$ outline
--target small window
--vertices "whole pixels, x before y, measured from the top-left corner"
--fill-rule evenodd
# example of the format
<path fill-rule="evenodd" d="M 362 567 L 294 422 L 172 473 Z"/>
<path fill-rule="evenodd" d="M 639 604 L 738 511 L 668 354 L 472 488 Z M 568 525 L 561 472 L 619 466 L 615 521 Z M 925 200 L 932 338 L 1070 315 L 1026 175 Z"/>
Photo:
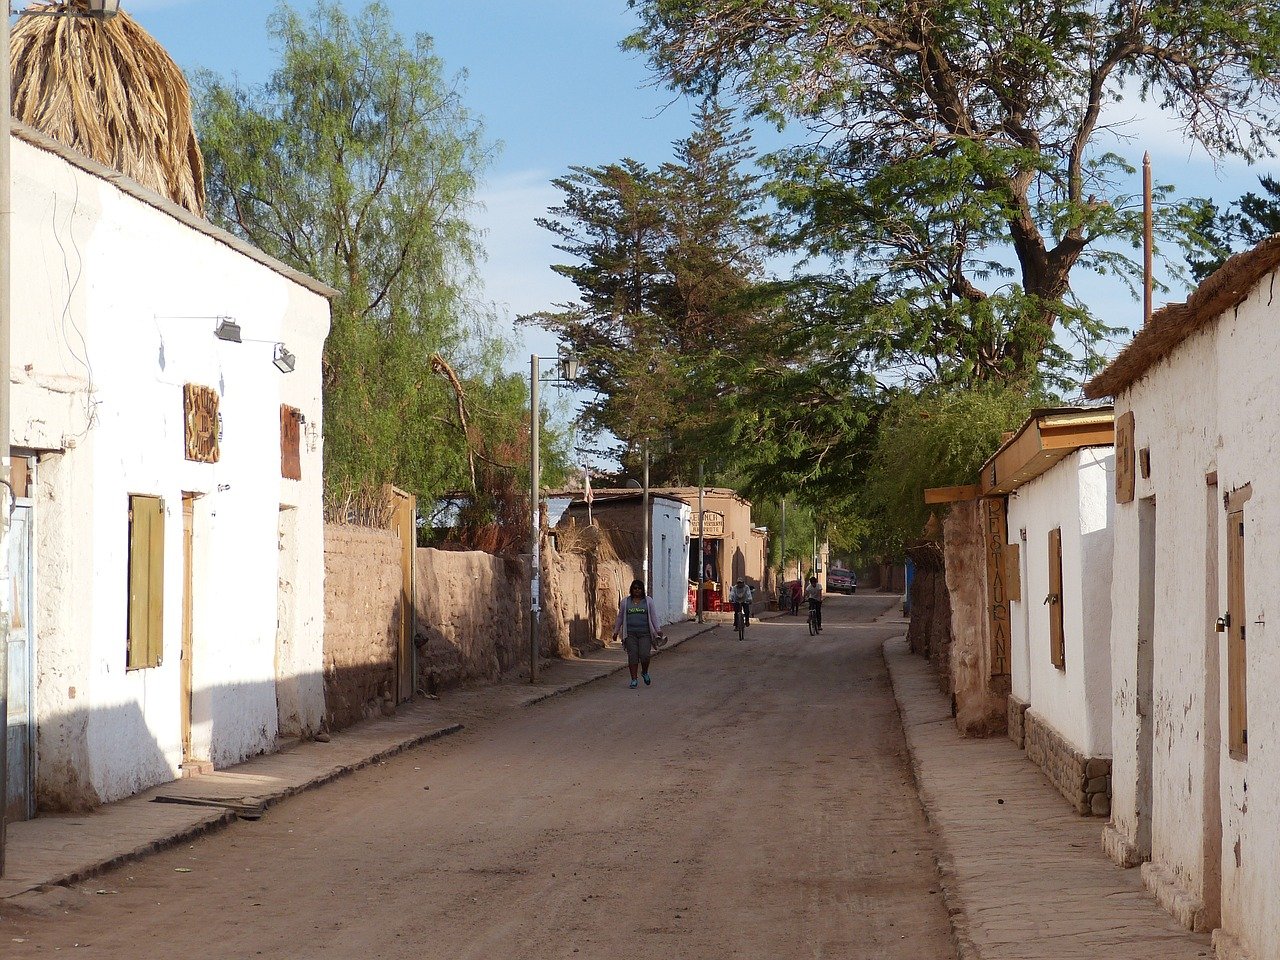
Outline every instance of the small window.
<path fill-rule="evenodd" d="M 1244 509 L 1230 511 L 1227 516 L 1227 678 L 1229 741 L 1230 755 L 1243 760 L 1248 753 L 1247 721 L 1247 673 L 1245 571 L 1245 528 Z"/>
<path fill-rule="evenodd" d="M 163 654 L 164 520 L 164 504 L 162 498 L 151 496 L 129 496 L 128 634 L 126 667 L 131 670 L 160 666 Z"/>
<path fill-rule="evenodd" d="M 1050 654 L 1053 665 L 1059 669 L 1065 669 L 1065 650 L 1063 609 L 1062 536 L 1060 527 L 1049 530 L 1048 541 L 1048 557 L 1049 593 L 1045 601 L 1049 608 L 1050 628 Z"/>

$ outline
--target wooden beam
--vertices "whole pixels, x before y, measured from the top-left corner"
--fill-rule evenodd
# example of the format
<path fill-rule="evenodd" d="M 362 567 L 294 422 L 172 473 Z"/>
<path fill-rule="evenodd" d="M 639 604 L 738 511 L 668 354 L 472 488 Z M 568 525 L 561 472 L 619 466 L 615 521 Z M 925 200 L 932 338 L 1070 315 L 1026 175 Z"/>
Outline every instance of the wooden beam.
<path fill-rule="evenodd" d="M 929 504 L 943 504 L 975 499 L 981 495 L 981 489 L 978 484 L 935 488 L 929 488 L 924 491 L 924 503 Z"/>

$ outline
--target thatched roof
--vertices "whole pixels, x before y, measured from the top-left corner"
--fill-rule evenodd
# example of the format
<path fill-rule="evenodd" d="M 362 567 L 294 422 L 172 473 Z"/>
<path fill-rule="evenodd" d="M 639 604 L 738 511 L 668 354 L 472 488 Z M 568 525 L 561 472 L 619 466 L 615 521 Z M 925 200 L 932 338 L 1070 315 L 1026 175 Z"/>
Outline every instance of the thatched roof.
<path fill-rule="evenodd" d="M 203 215 L 205 199 L 204 164 L 194 131 L 190 91 L 183 73 L 156 40 L 125 12 L 109 20 L 45 16 L 19 17 L 11 39 L 12 115 L 61 143 L 118 170 L 196 214 Z M 87 0 L 31 3 L 27 10 L 86 8 Z"/>
<path fill-rule="evenodd" d="M 1280 266 L 1280 234 L 1276 234 L 1250 250 L 1235 255 L 1200 284 L 1185 303 L 1171 304 L 1155 312 L 1150 323 L 1137 333 L 1128 346 L 1101 372 L 1085 385 L 1084 394 L 1091 399 L 1115 396 L 1132 385 L 1158 362 L 1166 357 L 1182 342 L 1246 299 L 1258 282 Z"/>

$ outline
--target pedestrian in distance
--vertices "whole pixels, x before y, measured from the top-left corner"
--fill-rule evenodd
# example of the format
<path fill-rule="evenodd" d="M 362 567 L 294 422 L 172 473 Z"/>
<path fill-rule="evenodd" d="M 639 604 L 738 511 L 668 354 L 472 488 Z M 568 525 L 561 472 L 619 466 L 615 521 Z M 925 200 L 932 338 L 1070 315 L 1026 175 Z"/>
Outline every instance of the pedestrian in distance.
<path fill-rule="evenodd" d="M 805 590 L 804 597 L 815 620 L 815 626 L 818 633 L 822 630 L 822 614 L 823 592 L 816 576 L 811 576 L 808 581 L 808 585 Z"/>
<path fill-rule="evenodd" d="M 803 587 L 800 578 L 789 583 L 788 592 L 791 616 L 797 616 L 803 594 Z"/>
<path fill-rule="evenodd" d="M 653 647 L 663 644 L 666 638 L 659 628 L 653 599 L 646 595 L 644 582 L 637 579 L 632 582 L 628 596 L 621 601 L 613 637 L 616 642 L 621 635 L 627 655 L 631 689 L 637 688 L 641 676 L 647 687 L 651 682 L 649 671 Z"/>

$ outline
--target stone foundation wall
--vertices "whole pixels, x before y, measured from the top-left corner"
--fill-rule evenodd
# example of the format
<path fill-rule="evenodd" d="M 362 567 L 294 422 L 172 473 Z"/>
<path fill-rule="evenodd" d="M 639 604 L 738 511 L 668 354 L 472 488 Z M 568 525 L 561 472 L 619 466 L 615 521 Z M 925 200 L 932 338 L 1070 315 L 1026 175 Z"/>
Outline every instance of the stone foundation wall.
<path fill-rule="evenodd" d="M 1007 703 L 1008 727 L 1008 737 L 1020 748 L 1024 748 L 1026 744 L 1026 719 L 1025 715 L 1031 704 L 1010 694 Z"/>
<path fill-rule="evenodd" d="M 1024 712 L 1024 739 L 1028 758 L 1041 767 L 1054 785 L 1082 816 L 1110 816 L 1111 758 L 1086 758 L 1031 709 Z"/>

